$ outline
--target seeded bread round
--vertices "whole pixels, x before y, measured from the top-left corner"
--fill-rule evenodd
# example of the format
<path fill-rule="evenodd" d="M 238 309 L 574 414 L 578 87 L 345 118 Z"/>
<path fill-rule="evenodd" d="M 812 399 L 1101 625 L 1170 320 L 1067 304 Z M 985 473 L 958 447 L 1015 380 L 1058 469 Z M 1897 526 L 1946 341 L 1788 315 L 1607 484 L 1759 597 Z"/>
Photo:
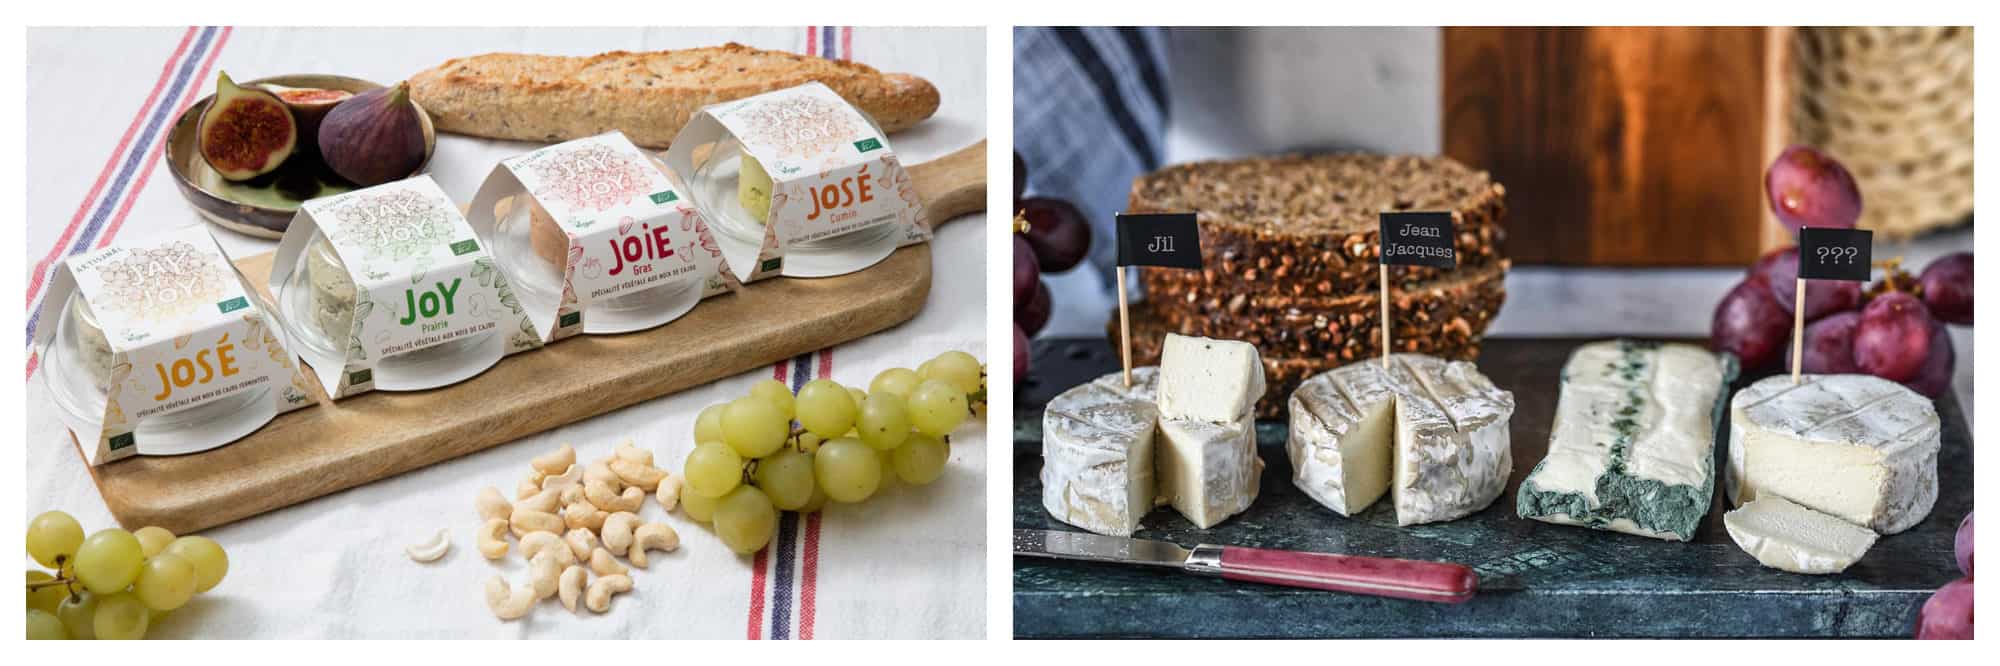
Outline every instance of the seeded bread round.
<path fill-rule="evenodd" d="M 1376 279 L 1375 254 L 1379 212 L 1404 210 L 1453 211 L 1459 232 L 1455 244 L 1463 264 L 1500 256 L 1499 244 L 1504 240 L 1504 188 L 1486 174 L 1444 157 L 1350 154 L 1300 155 L 1200 162 L 1171 166 L 1135 179 L 1128 207 L 1133 212 L 1195 212 L 1202 234 L 1203 271 L 1187 271 L 1184 278 L 1227 289 L 1278 290 L 1286 293 L 1349 294 L 1371 286 Z M 1403 279 L 1428 280 L 1440 273 L 1434 268 L 1402 267 Z"/>

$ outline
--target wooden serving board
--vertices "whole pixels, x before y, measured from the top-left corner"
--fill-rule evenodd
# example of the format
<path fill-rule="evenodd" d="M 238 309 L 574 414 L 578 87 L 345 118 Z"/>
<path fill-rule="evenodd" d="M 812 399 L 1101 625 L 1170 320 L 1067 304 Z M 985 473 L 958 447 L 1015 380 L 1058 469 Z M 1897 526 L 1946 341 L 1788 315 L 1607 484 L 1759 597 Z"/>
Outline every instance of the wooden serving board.
<path fill-rule="evenodd" d="M 1972 509 L 1972 442 L 1961 407 L 1950 394 L 1936 402 L 1943 426 L 1938 499 L 1928 518 L 1903 533 L 1882 537 L 1864 558 L 1840 575 L 1808 576 L 1765 568 L 1734 544 L 1721 524 L 1728 505 L 1719 482 L 1710 510 L 1691 543 L 1672 542 L 1522 519 L 1514 511 L 1518 485 L 1544 456 L 1558 396 L 1558 374 L 1569 353 L 1588 339 L 1486 338 L 1478 365 L 1497 385 L 1514 393 L 1518 405 L 1510 423 L 1514 470 L 1506 491 L 1489 508 L 1457 521 L 1399 528 L 1387 500 L 1347 519 L 1309 499 L 1292 484 L 1284 423 L 1266 420 L 1258 425 L 1259 452 L 1266 465 L 1259 496 L 1250 509 L 1207 530 L 1199 530 L 1168 507 L 1153 511 L 1142 523 L 1137 538 L 1458 562 L 1473 567 L 1480 577 L 1478 594 L 1465 604 L 1445 605 L 1223 581 L 1152 568 L 1014 557 L 1014 635 L 1023 638 L 1133 637 L 1212 638 L 1428 637 L 1910 637 L 1917 610 L 1934 590 L 1959 576 L 1952 549 L 1958 521 Z M 1014 526 L 1076 531 L 1041 508 L 1041 406 L 1071 385 L 1117 370 L 1117 355 L 1102 338 L 1036 341 L 1032 374 L 1017 391 L 1014 460 Z M 1726 454 L 1726 435 L 1717 452 L 1717 479 Z"/>
<path fill-rule="evenodd" d="M 471 380 L 443 388 L 417 392 L 373 392 L 281 415 L 262 429 L 228 446 L 190 455 L 137 457 L 90 469 L 111 513 L 127 528 L 153 524 L 183 534 L 234 521 L 426 466 L 886 329 L 912 318 L 926 301 L 932 273 L 930 244 L 901 248 L 879 264 L 858 273 L 823 279 L 769 279 L 705 301 L 680 319 L 662 327 L 624 335 L 572 337 L 538 350 L 510 356 Z M 984 209 L 986 160 L 984 141 L 910 170 L 933 222 Z M 263 285 L 270 269 L 270 253 L 239 260 L 238 265 L 253 283 Z"/>

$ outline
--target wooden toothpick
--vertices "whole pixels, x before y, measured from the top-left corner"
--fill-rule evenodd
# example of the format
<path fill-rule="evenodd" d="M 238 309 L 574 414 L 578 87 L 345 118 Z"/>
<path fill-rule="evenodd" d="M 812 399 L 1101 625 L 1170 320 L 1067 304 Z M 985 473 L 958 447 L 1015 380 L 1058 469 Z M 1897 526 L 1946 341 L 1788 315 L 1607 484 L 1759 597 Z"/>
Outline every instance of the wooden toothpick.
<path fill-rule="evenodd" d="M 1795 278 L 1796 286 L 1796 292 L 1794 306 L 1794 336 L 1791 361 L 1792 371 L 1792 382 L 1795 386 L 1801 383 L 1803 326 L 1804 322 L 1803 314 L 1806 303 L 1806 278 Z"/>
<path fill-rule="evenodd" d="M 1389 365 L 1389 356 L 1391 348 L 1391 335 L 1389 315 L 1389 304 L 1388 271 L 1386 263 L 1378 263 L 1380 275 L 1380 325 L 1382 332 L 1381 365 L 1386 369 Z"/>
<path fill-rule="evenodd" d="M 1132 385 L 1130 336 L 1128 306 L 1126 267 L 1118 266 L 1116 272 L 1119 312 L 1121 351 L 1121 359 L 1125 388 L 1130 389 Z"/>

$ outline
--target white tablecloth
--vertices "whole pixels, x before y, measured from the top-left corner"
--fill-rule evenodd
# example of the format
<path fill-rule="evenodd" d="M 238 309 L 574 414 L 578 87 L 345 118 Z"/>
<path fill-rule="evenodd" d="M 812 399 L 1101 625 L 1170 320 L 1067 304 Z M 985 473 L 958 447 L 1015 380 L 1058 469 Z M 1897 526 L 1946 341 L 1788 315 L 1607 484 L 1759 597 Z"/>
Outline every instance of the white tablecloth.
<path fill-rule="evenodd" d="M 699 408 L 742 394 L 756 380 L 800 371 L 863 385 L 882 367 L 914 365 L 948 348 L 985 356 L 984 224 L 978 216 L 944 225 L 933 244 L 938 269 L 926 307 L 913 321 L 876 335 L 437 465 L 203 532 L 226 545 L 233 565 L 224 584 L 154 626 L 159 637 L 744 637 L 783 638 L 980 637 L 985 632 L 985 440 L 978 422 L 960 428 L 945 477 L 928 487 L 893 485 L 864 504 L 831 506 L 817 518 L 785 523 L 776 546 L 755 559 L 734 556 L 705 528 L 648 500 L 645 517 L 679 529 L 684 547 L 634 575 L 638 587 L 605 615 L 571 614 L 549 600 L 523 621 L 497 622 L 485 608 L 480 584 L 498 571 L 519 582 L 525 570 L 517 555 L 496 567 L 473 550 L 475 491 L 490 484 L 510 494 L 531 457 L 569 441 L 584 459 L 600 458 L 627 437 L 654 451 L 664 466 L 679 468 Z M 921 163 L 985 137 L 984 30 L 978 29 L 796 28 L 734 29 L 170 29 L 36 29 L 28 31 L 28 221 L 29 313 L 40 303 L 35 266 L 74 247 L 198 222 L 160 166 L 158 142 L 178 109 L 210 92 L 217 68 L 241 79 L 300 72 L 340 73 L 390 83 L 452 57 L 497 51 L 576 55 L 712 45 L 732 40 L 758 47 L 851 58 L 887 71 L 918 73 L 940 87 L 943 103 L 936 117 L 891 139 L 908 164 Z M 75 449 L 68 443 L 38 374 L 31 369 L 26 394 L 27 511 L 66 509 L 91 530 L 113 524 Z M 497 160 L 533 146 L 444 135 L 430 171 L 448 194 L 465 202 Z M 423 566 L 406 559 L 402 548 L 449 527 L 455 547 L 444 560 Z M 240 257 L 269 250 L 275 243 L 215 229 L 226 250 Z"/>

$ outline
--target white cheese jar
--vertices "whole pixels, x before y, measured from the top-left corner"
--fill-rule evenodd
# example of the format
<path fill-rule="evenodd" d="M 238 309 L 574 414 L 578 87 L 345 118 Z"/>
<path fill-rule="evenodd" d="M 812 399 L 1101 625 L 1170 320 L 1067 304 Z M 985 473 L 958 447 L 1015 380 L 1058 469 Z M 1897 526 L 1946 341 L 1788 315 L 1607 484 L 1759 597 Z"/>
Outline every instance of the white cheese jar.
<path fill-rule="evenodd" d="M 316 231 L 278 295 L 282 319 L 299 345 L 314 353 L 334 357 L 342 357 L 350 345 L 357 288 L 346 264 L 323 233 Z M 382 358 L 374 366 L 391 374 L 424 375 L 428 367 L 457 367 L 465 354 L 479 355 L 496 334 L 492 330 L 465 336 Z"/>
<path fill-rule="evenodd" d="M 148 375 L 132 378 L 134 373 L 152 373 L 152 369 L 134 369 L 129 362 L 121 363 L 81 292 L 71 292 L 58 321 L 52 348 L 42 361 L 42 371 L 53 399 L 72 421 L 102 426 L 108 411 L 119 418 L 124 418 L 123 410 L 108 403 L 112 385 L 130 380 L 140 384 Z M 145 416 L 133 432 L 148 445 L 148 452 L 164 454 L 193 452 L 225 444 L 235 438 L 216 438 L 211 432 L 246 430 L 229 424 L 258 418 L 269 419 L 269 414 L 258 414 L 254 407 L 270 399 L 270 384 L 249 387 L 213 400 L 196 402 L 191 406 Z M 150 384 L 140 390 L 152 391 Z"/>

